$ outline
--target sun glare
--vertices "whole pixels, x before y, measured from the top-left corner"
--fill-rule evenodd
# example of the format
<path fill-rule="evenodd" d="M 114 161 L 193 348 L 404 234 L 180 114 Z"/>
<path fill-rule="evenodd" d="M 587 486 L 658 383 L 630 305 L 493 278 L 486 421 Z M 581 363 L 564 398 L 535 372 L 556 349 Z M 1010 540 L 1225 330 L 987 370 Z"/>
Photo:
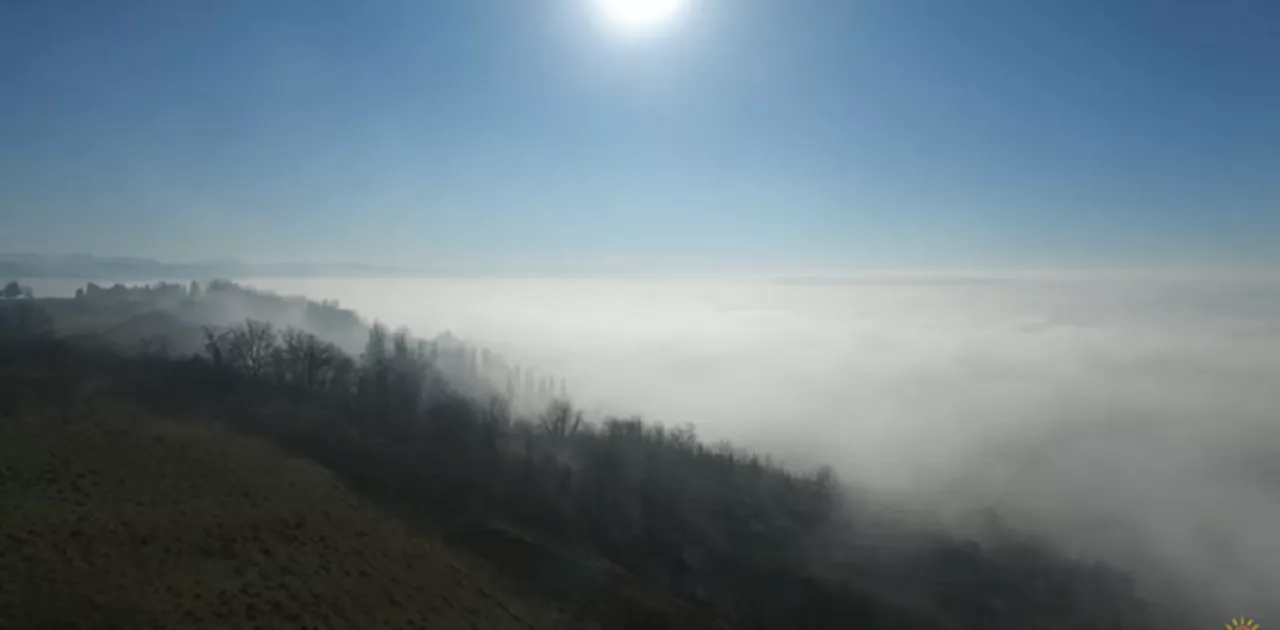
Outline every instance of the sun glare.
<path fill-rule="evenodd" d="M 629 34 L 642 34 L 654 32 L 676 21 L 688 4 L 688 0 L 591 0 L 600 19 L 615 30 Z"/>

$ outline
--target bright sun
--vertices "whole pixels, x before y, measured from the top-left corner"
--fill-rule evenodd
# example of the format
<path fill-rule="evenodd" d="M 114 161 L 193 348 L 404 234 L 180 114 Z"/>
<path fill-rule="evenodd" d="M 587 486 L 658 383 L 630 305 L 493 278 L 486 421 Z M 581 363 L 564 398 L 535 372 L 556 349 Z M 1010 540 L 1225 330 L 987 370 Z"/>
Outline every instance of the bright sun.
<path fill-rule="evenodd" d="M 620 31 L 630 34 L 641 34 L 653 32 L 676 21 L 688 4 L 688 0 L 592 0 L 599 17 L 610 26 Z"/>

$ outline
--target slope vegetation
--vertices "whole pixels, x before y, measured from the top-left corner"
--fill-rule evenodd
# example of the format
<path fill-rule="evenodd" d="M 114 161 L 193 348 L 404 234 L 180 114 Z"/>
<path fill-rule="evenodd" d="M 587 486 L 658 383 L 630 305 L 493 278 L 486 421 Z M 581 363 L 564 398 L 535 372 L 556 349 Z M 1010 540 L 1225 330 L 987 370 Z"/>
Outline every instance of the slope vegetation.
<path fill-rule="evenodd" d="M 486 564 L 431 537 L 417 536 L 346 491 L 325 469 L 212 423 L 165 417 L 87 395 L 82 386 L 69 403 L 8 405 L 0 424 L 0 571 L 0 628 L 335 628 L 570 628 L 568 614 L 493 575 Z M 0 379 L 9 400 L 43 384 L 39 375 L 7 373 Z"/>

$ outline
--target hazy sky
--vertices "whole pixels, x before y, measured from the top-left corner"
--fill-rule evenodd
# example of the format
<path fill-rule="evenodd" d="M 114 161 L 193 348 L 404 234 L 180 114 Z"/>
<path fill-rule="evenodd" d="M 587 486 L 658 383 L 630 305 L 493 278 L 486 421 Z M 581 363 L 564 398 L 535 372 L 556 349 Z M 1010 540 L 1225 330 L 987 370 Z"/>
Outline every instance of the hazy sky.
<path fill-rule="evenodd" d="M 84 0 L 0 0 L 0 250 L 129 254 L 183 260 L 227 255 L 259 260 L 346 260 L 458 270 L 782 270 L 863 267 L 1219 265 L 1280 262 L 1280 4 L 1271 0 L 695 0 L 681 21 L 650 37 L 632 37 L 601 27 L 582 0 Z"/>

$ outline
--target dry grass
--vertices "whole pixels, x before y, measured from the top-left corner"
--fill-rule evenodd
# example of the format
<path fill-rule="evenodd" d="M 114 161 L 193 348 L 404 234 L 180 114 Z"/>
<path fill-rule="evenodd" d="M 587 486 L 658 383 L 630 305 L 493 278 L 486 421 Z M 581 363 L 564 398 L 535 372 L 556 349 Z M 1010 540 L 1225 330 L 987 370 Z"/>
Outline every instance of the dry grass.
<path fill-rule="evenodd" d="M 95 404 L 22 409 L 0 419 L 0 628 L 364 628 L 546 628 L 570 626 L 570 614 L 496 577 L 482 562 L 433 538 L 411 535 L 399 523 L 353 496 L 321 468 L 211 423 L 160 418 L 122 403 L 99 402 Z"/>

